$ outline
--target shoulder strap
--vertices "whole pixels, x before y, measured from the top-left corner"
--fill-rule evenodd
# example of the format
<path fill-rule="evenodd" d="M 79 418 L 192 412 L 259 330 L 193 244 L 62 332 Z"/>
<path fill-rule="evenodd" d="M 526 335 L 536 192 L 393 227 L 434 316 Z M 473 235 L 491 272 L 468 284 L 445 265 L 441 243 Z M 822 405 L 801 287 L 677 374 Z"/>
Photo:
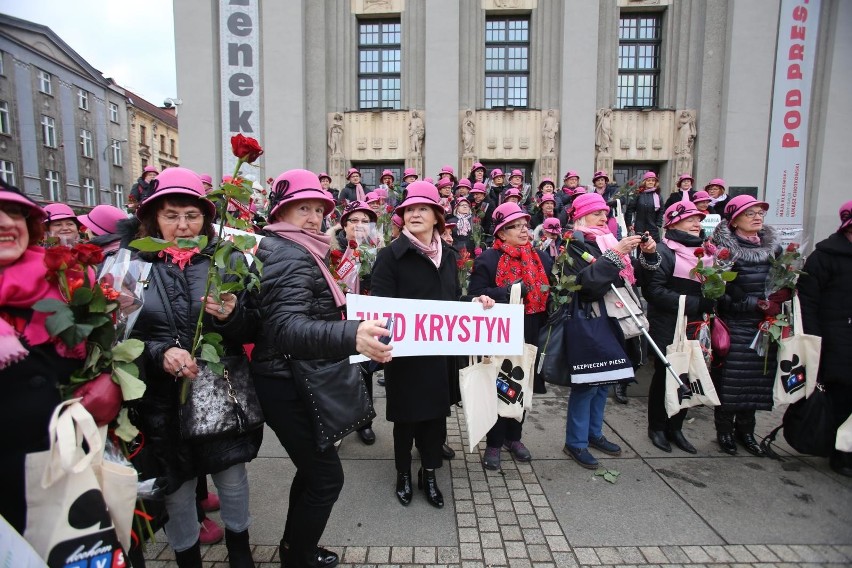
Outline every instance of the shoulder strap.
<path fill-rule="evenodd" d="M 172 334 L 174 338 L 175 344 L 179 347 L 183 348 L 180 342 L 179 335 L 176 326 L 171 304 L 168 299 L 168 295 L 164 287 L 162 280 L 162 270 L 161 266 L 158 262 L 152 271 L 156 273 L 151 275 L 163 306 L 164 311 Z"/>

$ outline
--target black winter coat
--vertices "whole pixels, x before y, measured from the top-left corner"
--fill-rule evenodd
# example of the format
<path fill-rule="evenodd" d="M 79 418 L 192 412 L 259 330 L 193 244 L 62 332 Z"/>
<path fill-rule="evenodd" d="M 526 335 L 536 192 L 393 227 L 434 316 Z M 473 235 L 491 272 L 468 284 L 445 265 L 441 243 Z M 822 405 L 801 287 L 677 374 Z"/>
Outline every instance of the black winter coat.
<path fill-rule="evenodd" d="M 664 208 L 661 203 L 660 208 L 655 210 L 654 201 L 654 195 L 651 191 L 633 194 L 628 200 L 627 207 L 625 213 L 625 222 L 628 227 L 633 226 L 636 234 L 641 234 L 647 231 L 655 241 L 660 242 L 660 227 L 662 227 L 663 221 Z"/>
<path fill-rule="evenodd" d="M 445 417 L 451 404 L 457 401 L 458 379 L 455 358 L 440 356 L 397 357 L 385 365 L 385 385 L 387 396 L 386 419 L 391 422 L 417 422 Z M 414 246 L 406 236 L 402 235 L 378 253 L 372 275 L 372 294 L 380 297 L 449 301 L 460 300 L 461 290 L 457 275 L 457 254 L 455 250 L 441 241 L 442 255 L 440 267 L 436 267 L 434 263 Z"/>
<path fill-rule="evenodd" d="M 777 235 L 772 227 L 765 225 L 759 235 L 761 241 L 759 245 L 747 241 L 732 233 L 725 221 L 717 226 L 712 239 L 717 246 L 728 248 L 734 261 L 732 269 L 738 276 L 727 284 L 725 293 L 719 300 L 717 313 L 729 325 L 731 346 L 727 357 L 711 368 L 711 374 L 722 405 L 731 410 L 771 410 L 773 405 L 773 387 L 776 370 L 777 345 L 770 341 L 768 357 L 761 356 L 750 346 L 764 317 L 764 312 L 758 308 L 758 301 L 766 298 L 765 286 L 770 268 L 770 261 L 780 253 Z"/>
<path fill-rule="evenodd" d="M 227 436 L 208 441 L 183 441 L 179 426 L 179 381 L 163 369 L 164 353 L 176 344 L 176 338 L 186 350 L 191 344 L 205 289 L 209 260 L 207 256 L 195 255 L 183 271 L 173 264 L 153 254 L 140 253 L 140 258 L 152 262 L 151 281 L 145 290 L 144 303 L 132 335 L 146 344 L 141 360 L 140 377 L 146 382 L 146 390 L 141 400 L 133 403 L 134 424 L 144 433 L 146 441 L 155 457 L 155 476 L 167 478 L 166 491 L 170 493 L 178 489 L 181 484 L 200 475 L 222 471 L 235 464 L 251 461 L 256 456 L 262 441 L 262 428 L 248 434 Z M 246 306 L 246 298 L 243 294 L 238 299 L 237 308 L 228 320 L 221 322 L 206 314 L 203 318 L 204 331 L 221 333 L 227 356 L 243 354 L 242 343 L 250 341 L 252 327 L 256 326 L 256 317 Z M 178 334 L 175 339 L 167 316 L 166 303 L 170 307 Z M 154 280 L 163 282 L 166 298 L 162 297 Z M 212 242 L 204 252 L 211 255 L 214 246 Z"/>
<path fill-rule="evenodd" d="M 357 200 L 357 190 L 355 185 L 351 183 L 347 183 L 341 191 L 339 197 L 339 201 L 344 201 L 351 202 Z M 368 190 L 364 189 L 365 196 Z M 363 189 L 363 183 L 362 186 Z"/>
<path fill-rule="evenodd" d="M 724 210 L 725 206 L 729 203 L 730 198 L 726 193 L 723 200 L 709 206 L 708 210 L 708 214 L 719 214 L 724 220 Z"/>
<path fill-rule="evenodd" d="M 842 233 L 835 233 L 817 244 L 813 253 L 808 257 L 797 285 L 801 306 L 805 333 L 822 336 L 822 343 L 819 377 L 819 381 L 852 385 L 852 295 L 849 291 L 852 280 L 852 243 Z"/>
<path fill-rule="evenodd" d="M 140 204 L 153 193 L 149 182 L 145 182 L 141 176 L 132 186 L 129 194 L 130 198 L 138 204 Z"/>
<path fill-rule="evenodd" d="M 681 201 L 683 196 L 683 192 L 679 189 L 675 187 L 675 190 L 670 194 L 662 208 L 664 213 L 669 206 Z M 692 201 L 696 192 L 693 188 L 688 191 L 689 196 L 689 200 Z"/>

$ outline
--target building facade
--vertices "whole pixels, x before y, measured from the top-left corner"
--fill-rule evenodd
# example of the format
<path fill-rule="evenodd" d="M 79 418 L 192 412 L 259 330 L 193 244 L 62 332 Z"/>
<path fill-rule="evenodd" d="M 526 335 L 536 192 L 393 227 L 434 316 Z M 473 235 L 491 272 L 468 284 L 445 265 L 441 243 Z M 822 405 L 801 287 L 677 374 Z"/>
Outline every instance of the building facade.
<path fill-rule="evenodd" d="M 265 149 L 257 176 L 261 180 L 297 166 L 330 173 L 339 188 L 349 167 L 360 167 L 368 185 L 385 169 L 417 168 L 422 176 L 434 176 L 444 164 L 465 175 L 476 160 L 490 167 L 521 169 L 534 185 L 544 176 L 560 180 L 567 169 L 580 171 L 582 184 L 590 184 L 593 171 L 604 168 L 620 184 L 649 169 L 658 172 L 665 197 L 679 174 L 691 173 L 700 187 L 713 178 L 724 177 L 733 193 L 748 192 L 771 202 L 770 215 L 796 239 L 802 226 L 811 244 L 831 231 L 839 203 L 849 196 L 843 182 L 852 172 L 841 139 L 852 126 L 852 113 L 842 94 L 852 92 L 852 6 L 839 0 L 773 0 L 757 3 L 746 0 L 303 0 L 262 3 L 257 0 L 190 0 L 174 3 L 175 31 L 184 164 L 197 170 L 223 172 L 233 163 L 227 140 L 236 131 L 259 138 Z"/>
<path fill-rule="evenodd" d="M 125 89 L 128 111 L 129 147 L 130 169 L 136 176 L 140 175 L 144 167 L 152 165 L 160 171 L 165 168 L 179 166 L 178 133 L 178 122 L 175 108 L 162 108 Z"/>

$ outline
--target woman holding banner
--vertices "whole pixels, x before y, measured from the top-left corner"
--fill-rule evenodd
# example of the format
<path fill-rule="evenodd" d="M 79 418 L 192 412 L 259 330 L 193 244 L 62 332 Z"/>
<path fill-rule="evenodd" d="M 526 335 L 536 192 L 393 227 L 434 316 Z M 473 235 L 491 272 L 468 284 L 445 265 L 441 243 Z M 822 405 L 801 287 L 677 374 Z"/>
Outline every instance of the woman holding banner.
<path fill-rule="evenodd" d="M 471 294 L 483 293 L 502 303 L 508 303 L 511 286 L 520 281 L 524 306 L 524 343 L 537 345 L 540 327 L 547 319 L 546 311 L 548 292 L 541 289 L 548 284 L 548 275 L 552 266 L 552 260 L 547 254 L 534 248 L 529 226 L 530 216 L 516 203 L 506 202 L 495 209 L 493 216 L 495 241 L 493 247 L 485 251 L 475 260 L 470 283 Z M 522 423 L 513 418 L 499 417 L 487 435 L 485 452 L 482 462 L 485 469 L 496 470 L 500 468 L 501 448 L 505 447 L 518 462 L 528 462 L 532 459 L 529 451 L 521 441 Z M 536 374 L 534 378 L 534 392 L 546 392 L 543 380 Z"/>
<path fill-rule="evenodd" d="M 450 405 L 459 399 L 457 373 L 450 377 L 456 367 L 447 356 L 415 356 L 395 359 L 385 365 L 385 383 L 387 398 L 387 420 L 393 422 L 394 454 L 397 474 L 396 495 L 401 504 L 408 505 L 412 499 L 411 456 L 412 443 L 416 443 L 421 457 L 421 468 L 418 474 L 418 488 L 424 489 L 428 502 L 435 507 L 443 508 L 444 500 L 436 480 L 436 469 L 442 466 L 442 448 L 446 435 L 446 417 Z M 443 242 L 444 214 L 437 188 L 427 181 L 415 181 L 408 186 L 406 197 L 395 211 L 405 221 L 400 237 L 379 251 L 372 275 L 372 294 L 376 296 L 425 300 L 453 301 L 460 299 L 461 291 L 457 275 L 457 255 L 454 249 Z M 487 309 L 495 304 L 491 298 L 481 296 L 476 299 Z"/>

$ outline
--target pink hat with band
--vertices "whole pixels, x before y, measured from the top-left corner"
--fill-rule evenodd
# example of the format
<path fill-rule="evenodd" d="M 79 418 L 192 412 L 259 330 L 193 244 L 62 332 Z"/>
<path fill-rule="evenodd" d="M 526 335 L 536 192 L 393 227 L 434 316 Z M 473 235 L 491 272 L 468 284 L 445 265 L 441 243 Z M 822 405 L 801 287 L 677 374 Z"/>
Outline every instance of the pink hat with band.
<path fill-rule="evenodd" d="M 141 203 L 136 212 L 136 216 L 141 219 L 147 212 L 151 203 L 170 195 L 183 195 L 197 198 L 201 201 L 199 205 L 207 208 L 210 219 L 216 215 L 216 206 L 206 198 L 206 191 L 199 175 L 191 169 L 180 167 L 171 167 L 163 170 L 151 183 L 153 193 Z"/>
<path fill-rule="evenodd" d="M 431 177 L 426 177 L 421 181 L 424 181 L 430 184 L 433 184 L 434 186 L 434 179 Z"/>
<path fill-rule="evenodd" d="M 555 205 L 556 201 L 554 195 L 552 194 L 546 194 L 541 197 L 540 204 L 542 205 L 547 202 L 553 203 Z"/>
<path fill-rule="evenodd" d="M 199 176 L 203 184 L 204 183 L 212 186 L 213 185 L 212 180 L 212 176 L 208 174 L 202 174 Z"/>
<path fill-rule="evenodd" d="M 391 218 L 393 225 L 400 229 L 404 228 L 404 222 L 403 218 L 399 215 L 395 213 L 394 213 Z"/>
<path fill-rule="evenodd" d="M 415 168 L 406 168 L 403 174 L 403 178 L 406 178 L 412 176 L 416 178 L 419 177 Z"/>
<path fill-rule="evenodd" d="M 447 165 L 447 166 L 442 167 L 439 173 L 439 175 L 444 174 L 448 174 L 454 178 L 455 178 L 455 174 L 454 169 L 452 166 Z"/>
<path fill-rule="evenodd" d="M 464 203 L 470 205 L 470 200 L 465 196 L 460 196 L 455 199 L 455 202 L 454 206 L 457 207 L 461 204 Z"/>
<path fill-rule="evenodd" d="M 383 199 L 387 199 L 388 195 L 388 190 L 382 187 L 381 187 L 374 189 L 373 193 L 375 193 L 379 198 Z"/>
<path fill-rule="evenodd" d="M 658 178 L 656 173 L 652 171 L 648 171 L 644 173 L 642 177 L 642 181 L 647 181 L 645 180 L 652 179 L 657 180 Z"/>
<path fill-rule="evenodd" d="M 270 212 L 268 216 L 270 220 L 274 219 L 276 213 L 283 205 L 303 200 L 314 199 L 322 201 L 324 206 L 324 215 L 328 215 L 334 210 L 335 204 L 334 200 L 330 194 L 322 189 L 318 176 L 312 172 L 302 169 L 287 170 L 278 176 L 273 182 L 269 197 Z"/>
<path fill-rule="evenodd" d="M 486 187 L 484 183 L 480 182 L 475 182 L 477 183 L 474 183 L 472 188 L 470 191 L 471 194 L 476 193 L 486 194 Z"/>
<path fill-rule="evenodd" d="M 703 219 L 708 213 L 698 210 L 693 202 L 689 201 L 679 201 L 669 206 L 666 210 L 663 217 L 664 222 L 663 227 L 667 228 L 689 217 L 698 216 Z"/>
<path fill-rule="evenodd" d="M 515 188 L 510 188 L 503 193 L 503 200 L 513 197 L 520 199 L 521 195 L 521 193 L 519 189 Z"/>
<path fill-rule="evenodd" d="M 159 172 L 156 167 L 152 166 L 148 165 L 150 166 L 145 166 L 143 169 L 143 175 L 146 173 L 154 173 L 158 174 Z"/>
<path fill-rule="evenodd" d="M 30 208 L 30 214 L 40 219 L 47 215 L 46 211 L 33 201 L 26 196 L 16 187 L 7 184 L 0 178 L 0 202 L 5 203 L 12 203 L 24 206 Z"/>
<path fill-rule="evenodd" d="M 593 175 L 592 180 L 593 184 L 597 179 L 603 178 L 607 180 L 607 182 L 609 182 L 609 178 L 606 172 L 601 170 L 600 171 L 596 171 Z"/>
<path fill-rule="evenodd" d="M 552 179 L 548 177 L 544 177 L 538 185 L 538 189 L 541 190 L 543 185 L 548 184 L 549 184 L 555 188 L 555 184 L 553 180 Z"/>
<path fill-rule="evenodd" d="M 365 197 L 366 199 L 366 203 L 373 203 L 379 201 L 380 201 L 381 197 L 374 191 L 370 192 L 368 192 Z"/>
<path fill-rule="evenodd" d="M 346 177 L 347 181 L 353 174 L 359 174 L 360 176 L 360 171 L 356 168 L 350 168 L 347 172 Z M 295 170 L 290 170 L 293 171 L 297 171 Z"/>
<path fill-rule="evenodd" d="M 511 172 L 510 176 L 510 180 L 512 177 L 519 177 L 523 178 L 523 174 L 521 170 L 515 169 Z"/>
<path fill-rule="evenodd" d="M 705 190 L 700 190 L 695 193 L 692 200 L 694 204 L 695 203 L 705 201 L 711 201 L 712 199 L 710 195 Z"/>
<path fill-rule="evenodd" d="M 71 207 L 63 203 L 51 203 L 46 205 L 43 210 L 46 215 L 44 222 L 49 223 L 55 221 L 66 219 L 72 219 L 77 223 L 77 216 L 71 208 Z"/>
<path fill-rule="evenodd" d="M 579 219 L 589 214 L 599 211 L 605 211 L 608 213 L 610 209 L 603 197 L 596 192 L 591 193 L 585 193 L 576 197 L 572 203 L 571 214 L 573 220 Z"/>
<path fill-rule="evenodd" d="M 332 179 L 330 175 L 327 173 L 323 172 L 318 175 L 318 180 L 319 178 L 321 180 L 325 178 L 326 179 L 330 182 L 332 181 Z"/>
<path fill-rule="evenodd" d="M 726 183 L 723 179 L 719 178 L 714 178 L 716 179 L 713 179 L 705 185 L 705 190 L 714 185 L 721 187 L 724 190 L 726 190 Z"/>
<path fill-rule="evenodd" d="M 119 221 L 129 218 L 125 212 L 113 206 L 104 204 L 96 206 L 87 214 L 78 216 L 77 220 L 89 229 L 97 236 L 108 234 L 116 234 Z"/>
<path fill-rule="evenodd" d="M 840 208 L 839 213 L 841 223 L 840 228 L 839 226 L 838 231 L 843 231 L 852 224 L 852 200 L 845 202 Z"/>
<path fill-rule="evenodd" d="M 577 177 L 579 181 L 579 177 L 580 177 L 578 172 L 574 170 L 570 170 L 568 171 L 567 171 L 562 180 L 566 180 L 571 177 Z"/>
<path fill-rule="evenodd" d="M 471 173 L 473 173 L 477 170 L 481 169 L 481 170 L 485 171 L 485 167 L 482 163 L 478 162 L 476 162 L 472 165 L 471 169 Z"/>
<path fill-rule="evenodd" d="M 423 204 L 431 206 L 435 212 L 438 220 L 437 228 L 439 232 L 443 232 L 444 224 L 444 210 L 440 203 L 440 196 L 436 187 L 432 184 L 425 181 L 415 181 L 408 185 L 405 192 L 405 197 L 401 203 L 396 208 L 395 213 L 404 219 L 404 213 L 406 208 L 413 205 Z"/>
<path fill-rule="evenodd" d="M 502 204 L 496 208 L 492 216 L 495 226 L 492 233 L 496 236 L 501 229 L 508 224 L 519 219 L 525 219 L 529 222 L 530 215 L 523 211 L 519 205 L 511 202 L 507 202 Z"/>
<path fill-rule="evenodd" d="M 491 172 L 490 176 L 492 180 L 498 177 L 504 176 L 504 172 L 500 169 L 496 168 L 491 171 Z"/>
<path fill-rule="evenodd" d="M 676 186 L 679 187 L 683 181 L 688 180 L 694 183 L 694 179 L 691 175 L 687 174 L 681 174 L 676 182 Z"/>
<path fill-rule="evenodd" d="M 377 220 L 377 213 L 365 202 L 354 200 L 355 201 L 348 202 L 343 211 L 341 218 L 341 225 L 345 226 L 350 215 L 356 212 L 362 212 L 366 214 L 371 221 L 375 223 Z"/>
<path fill-rule="evenodd" d="M 557 217 L 551 217 L 543 221 L 542 230 L 544 231 L 554 233 L 561 235 L 562 231 L 561 223 Z"/>
<path fill-rule="evenodd" d="M 471 190 L 472 186 L 472 185 L 469 179 L 465 178 L 462 178 L 458 183 L 458 188 L 465 187 Z"/>
<path fill-rule="evenodd" d="M 438 190 L 448 187 L 452 187 L 455 183 L 450 179 L 445 179 L 438 181 L 438 182 L 436 186 Z"/>
<path fill-rule="evenodd" d="M 759 206 L 766 212 L 769 208 L 769 203 L 760 201 L 750 195 L 744 194 L 735 197 L 729 200 L 724 209 L 724 217 L 728 220 L 729 224 L 739 215 L 751 207 L 755 206 Z"/>
<path fill-rule="evenodd" d="M 387 169 L 383 170 L 381 176 L 380 175 L 380 180 L 386 176 L 390 176 L 392 180 L 392 182 L 395 178 L 391 170 Z"/>

